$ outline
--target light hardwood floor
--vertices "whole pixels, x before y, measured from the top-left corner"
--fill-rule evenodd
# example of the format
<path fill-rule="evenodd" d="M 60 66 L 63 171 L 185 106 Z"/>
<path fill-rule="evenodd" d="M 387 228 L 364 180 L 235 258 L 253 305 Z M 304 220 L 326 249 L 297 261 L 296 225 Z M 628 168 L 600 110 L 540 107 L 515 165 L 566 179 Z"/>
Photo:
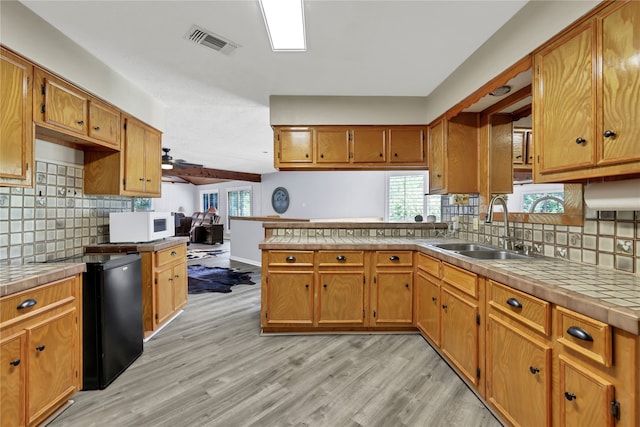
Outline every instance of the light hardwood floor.
<path fill-rule="evenodd" d="M 254 285 L 238 285 L 228 294 L 215 293 L 191 295 L 184 312 L 144 346 L 144 354 L 105 390 L 80 392 L 74 398 L 76 403 L 51 422 L 51 427 L 70 426 L 222 426 L 226 427 L 263 426 L 345 427 L 350 426 L 501 426 L 498 422 L 451 369 L 419 335 L 356 335 L 260 336 L 259 320 L 260 300 L 260 275 L 257 267 L 229 261 L 228 254 L 193 263 L 235 267 L 253 273 Z"/>

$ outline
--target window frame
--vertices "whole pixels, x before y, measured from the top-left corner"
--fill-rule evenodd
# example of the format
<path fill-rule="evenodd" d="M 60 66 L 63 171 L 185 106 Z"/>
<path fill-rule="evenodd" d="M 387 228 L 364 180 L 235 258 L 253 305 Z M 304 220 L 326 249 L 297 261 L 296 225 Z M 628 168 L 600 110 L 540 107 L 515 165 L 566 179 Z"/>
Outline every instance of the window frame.
<path fill-rule="evenodd" d="M 253 188 L 250 186 L 243 186 L 239 187 L 230 187 L 225 190 L 227 206 L 226 207 L 226 221 L 227 229 L 231 231 L 231 205 L 230 201 L 229 194 L 233 192 L 248 191 L 249 193 L 249 215 L 245 216 L 251 216 L 253 209 Z M 232 216 L 238 216 L 237 214 Z"/>

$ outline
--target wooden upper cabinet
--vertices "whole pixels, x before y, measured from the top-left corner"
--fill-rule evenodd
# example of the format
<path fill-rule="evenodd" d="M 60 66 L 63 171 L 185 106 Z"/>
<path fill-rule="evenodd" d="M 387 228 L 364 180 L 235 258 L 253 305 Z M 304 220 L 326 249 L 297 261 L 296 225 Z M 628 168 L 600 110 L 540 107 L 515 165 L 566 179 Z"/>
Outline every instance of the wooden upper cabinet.
<path fill-rule="evenodd" d="M 534 54 L 535 68 L 533 97 L 535 141 L 534 181 L 551 182 L 640 173 L 640 146 L 638 142 L 640 106 L 640 64 L 633 59 L 640 55 L 640 1 L 617 1 L 609 4 L 595 15 L 548 44 Z"/>
<path fill-rule="evenodd" d="M 148 195 L 146 196 L 160 195 L 161 175 L 161 141 L 160 134 L 153 129 L 141 122 L 131 117 L 126 117 L 125 120 L 126 127 L 125 131 L 124 162 L 124 186 L 125 194 L 132 193 L 131 195 Z"/>
<path fill-rule="evenodd" d="M 274 127 L 274 166 L 282 170 L 317 170 L 340 169 L 360 170 L 393 169 L 427 169 L 425 150 L 425 126 L 371 126 L 367 125 L 357 126 L 323 126 Z"/>
<path fill-rule="evenodd" d="M 31 186 L 33 182 L 34 158 L 34 139 L 32 123 L 33 119 L 32 111 L 32 92 L 33 66 L 27 61 L 4 49 L 0 49 L 0 154 L 0 186 Z"/>
<path fill-rule="evenodd" d="M 34 104 L 40 102 L 40 105 L 34 105 L 34 110 L 39 110 L 39 114 L 35 116 L 36 122 L 56 127 L 65 131 L 83 135 L 87 135 L 88 111 L 88 95 L 59 79 L 47 73 L 43 69 L 36 68 L 35 75 L 35 79 L 39 88 L 42 99 L 34 100 Z"/>
<path fill-rule="evenodd" d="M 387 159 L 386 153 L 387 151 L 387 129 L 374 127 L 359 127 L 352 130 L 352 138 L 353 162 L 358 164 L 367 163 L 385 163 Z"/>
<path fill-rule="evenodd" d="M 316 130 L 317 149 L 316 156 L 317 163 L 345 163 L 349 162 L 350 154 L 349 144 L 350 140 L 350 132 L 343 128 L 321 128 Z"/>
<path fill-rule="evenodd" d="M 33 104 L 34 121 L 36 125 L 36 137 L 56 143 L 60 142 L 67 143 L 85 151 L 89 150 L 120 149 L 121 125 L 120 110 L 106 103 L 68 82 L 42 69 L 35 67 L 34 75 Z"/>
<path fill-rule="evenodd" d="M 275 166 L 278 167 L 282 164 L 295 163 L 313 163 L 313 157 L 314 129 L 307 127 L 293 127 L 291 128 L 285 128 L 277 129 L 274 136 L 275 150 Z"/>
<path fill-rule="evenodd" d="M 615 4 L 604 10 L 600 16 L 602 32 L 602 123 L 599 154 L 600 164 L 640 161 L 640 63 L 638 59 L 640 55 L 640 2 L 632 1 L 624 4 Z"/>
<path fill-rule="evenodd" d="M 89 104 L 89 136 L 103 141 L 119 149 L 120 147 L 120 130 L 121 128 L 120 111 L 116 109 L 98 101 L 92 100 Z"/>
<path fill-rule="evenodd" d="M 539 146 L 540 162 L 539 168 L 541 173 L 578 169 L 594 164 L 596 152 L 595 115 L 594 101 L 595 89 L 594 82 L 592 78 L 595 65 L 594 48 L 595 22 L 590 21 L 574 30 L 556 44 L 549 47 L 536 55 L 536 80 L 537 99 L 534 105 L 537 122 L 535 127 Z"/>
<path fill-rule="evenodd" d="M 443 117 L 433 122 L 429 128 L 429 186 L 431 194 L 456 193 L 478 193 L 478 155 L 479 133 L 479 115 L 475 113 L 461 113 L 449 120 Z"/>
<path fill-rule="evenodd" d="M 422 128 L 401 128 L 397 129 L 389 129 L 390 163 L 424 163 L 426 158 L 425 145 L 425 130 Z"/>

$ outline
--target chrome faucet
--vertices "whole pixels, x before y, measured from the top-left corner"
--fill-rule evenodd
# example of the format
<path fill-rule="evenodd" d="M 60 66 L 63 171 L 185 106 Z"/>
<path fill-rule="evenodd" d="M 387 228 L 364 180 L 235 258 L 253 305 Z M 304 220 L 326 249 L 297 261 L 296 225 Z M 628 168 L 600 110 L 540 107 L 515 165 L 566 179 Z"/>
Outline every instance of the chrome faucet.
<path fill-rule="evenodd" d="M 493 220 L 493 208 L 496 201 L 498 201 L 502 204 L 504 213 L 504 227 L 502 239 L 503 239 L 502 244 L 503 249 L 508 250 L 512 250 L 512 240 L 509 234 L 508 210 L 506 201 L 502 195 L 496 195 L 491 198 L 486 216 L 485 223 L 490 224 Z"/>

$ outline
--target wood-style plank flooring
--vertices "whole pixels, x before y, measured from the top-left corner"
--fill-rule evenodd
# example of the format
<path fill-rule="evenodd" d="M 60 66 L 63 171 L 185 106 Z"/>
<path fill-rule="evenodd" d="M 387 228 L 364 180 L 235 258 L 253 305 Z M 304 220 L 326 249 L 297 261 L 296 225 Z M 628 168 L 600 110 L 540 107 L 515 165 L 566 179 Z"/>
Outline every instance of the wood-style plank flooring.
<path fill-rule="evenodd" d="M 74 398 L 76 403 L 51 422 L 51 427 L 72 426 L 172 426 L 239 426 L 308 426 L 312 427 L 385 426 L 500 426 L 500 424 L 453 371 L 419 335 L 362 335 L 260 336 L 259 320 L 260 302 L 260 271 L 257 267 L 229 261 L 228 254 L 191 263 L 232 267 L 251 272 L 256 285 L 238 285 L 228 294 L 214 293 L 191 295 L 183 314 L 144 345 L 144 354 L 105 390 L 80 392 Z"/>

